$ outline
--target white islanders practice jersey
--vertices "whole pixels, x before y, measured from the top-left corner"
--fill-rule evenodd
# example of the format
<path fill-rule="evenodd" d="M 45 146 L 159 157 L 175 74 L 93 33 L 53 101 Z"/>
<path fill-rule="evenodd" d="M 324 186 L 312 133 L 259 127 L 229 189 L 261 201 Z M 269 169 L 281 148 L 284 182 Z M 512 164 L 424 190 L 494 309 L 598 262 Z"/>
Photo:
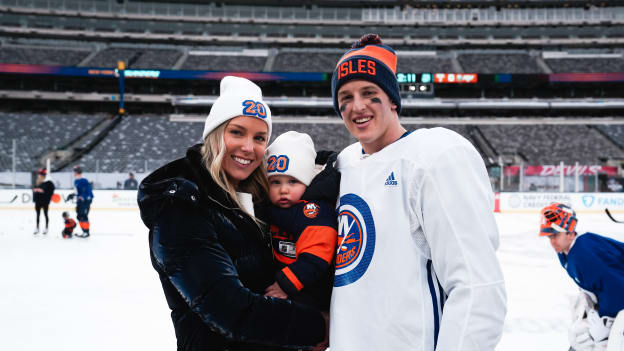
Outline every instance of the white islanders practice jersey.
<path fill-rule="evenodd" d="M 338 207 L 338 241 L 335 278 L 330 311 L 330 347 L 332 351 L 372 350 L 449 351 L 472 350 L 493 350 L 500 339 L 506 310 L 506 298 L 502 273 L 495 252 L 498 246 L 498 232 L 493 213 L 493 193 L 483 161 L 473 146 L 457 133 L 443 128 L 417 130 L 372 155 L 364 155 L 358 142 L 340 152 L 337 165 L 341 173 L 340 196 Z"/>

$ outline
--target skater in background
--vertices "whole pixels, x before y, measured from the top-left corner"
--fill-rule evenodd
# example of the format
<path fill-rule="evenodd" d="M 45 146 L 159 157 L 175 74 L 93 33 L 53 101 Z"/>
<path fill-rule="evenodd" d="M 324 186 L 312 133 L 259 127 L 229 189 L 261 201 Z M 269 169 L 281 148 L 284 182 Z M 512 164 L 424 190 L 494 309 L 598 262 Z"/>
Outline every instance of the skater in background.
<path fill-rule="evenodd" d="M 62 233 L 62 237 L 67 239 L 72 238 L 74 228 L 76 227 L 76 222 L 71 218 L 70 217 L 69 213 L 65 211 L 65 212 L 61 213 L 64 220 L 64 228 Z"/>
<path fill-rule="evenodd" d="M 410 133 L 400 123 L 401 99 L 396 75 L 397 57 L 393 49 L 383 43 L 377 34 L 362 36 L 338 61 L 331 84 L 334 107 L 348 130 L 358 141 L 344 149 L 338 157 L 337 168 L 341 172 L 336 267 L 330 313 L 330 347 L 332 351 L 367 350 L 494 350 L 501 336 L 506 308 L 506 297 L 502 272 L 495 253 L 499 242 L 498 228 L 493 213 L 494 197 L 483 159 L 472 144 L 455 132 L 444 128 L 420 129 Z"/>
<path fill-rule="evenodd" d="M 135 190 L 138 188 L 138 184 L 136 179 L 135 178 L 133 173 L 131 171 L 129 174 L 129 178 L 124 181 L 123 189 L 126 190 Z"/>
<path fill-rule="evenodd" d="M 82 234 L 76 234 L 75 237 L 85 238 L 90 236 L 90 223 L 88 217 L 93 196 L 92 187 L 88 180 L 82 176 L 83 169 L 79 166 L 74 166 L 74 186 L 76 190 L 76 194 L 71 194 L 69 198 L 76 198 L 76 211 L 79 224 L 82 230 Z"/>
<path fill-rule="evenodd" d="M 577 220 L 576 213 L 570 206 L 560 203 L 553 203 L 541 210 L 541 220 L 539 236 L 548 237 L 551 245 L 557 254 L 561 264 L 568 274 L 582 290 L 575 306 L 576 319 L 569 333 L 570 345 L 577 351 L 604 350 L 609 340 L 610 330 L 618 313 L 624 309 L 624 243 L 593 233 L 577 234 L 576 230 Z M 624 319 L 624 312 L 617 317 Z M 622 335 L 620 330 L 618 337 Z"/>
<path fill-rule="evenodd" d="M 55 189 L 53 182 L 47 176 L 47 169 L 42 168 L 37 171 L 36 184 L 33 190 L 33 200 L 35 204 L 36 218 L 36 228 L 34 232 L 35 235 L 39 233 L 40 213 L 42 209 L 45 219 L 45 227 L 42 232 L 42 234 L 47 234 L 49 223 L 48 211 L 50 202 Z"/>
<path fill-rule="evenodd" d="M 339 187 L 340 175 L 331 164 L 335 158 L 327 165 L 324 171 L 318 174 L 315 162 L 317 156 L 312 139 L 308 134 L 289 131 L 278 136 L 267 149 L 267 172 L 269 183 L 269 195 L 272 205 L 270 215 L 270 230 L 273 242 L 273 250 L 279 268 L 275 276 L 276 282 L 267 289 L 266 295 L 281 298 L 288 298 L 329 311 L 329 307 L 333 274 L 330 270 L 335 255 L 337 232 L 335 205 Z"/>
<path fill-rule="evenodd" d="M 137 196 L 142 220 L 149 229 L 150 262 L 158 274 L 169 306 L 177 340 L 177 350 L 251 350 L 260 351 L 308 348 L 321 343 L 326 335 L 325 319 L 319 310 L 288 300 L 263 296 L 266 288 L 274 282 L 275 268 L 267 226 L 268 186 L 264 164 L 265 149 L 271 134 L 271 112 L 263 100 L 260 87 L 245 78 L 226 76 L 220 81 L 220 95 L 214 103 L 206 120 L 202 137 L 203 143 L 190 147 L 183 158 L 171 162 L 153 172 L 142 181 Z"/>

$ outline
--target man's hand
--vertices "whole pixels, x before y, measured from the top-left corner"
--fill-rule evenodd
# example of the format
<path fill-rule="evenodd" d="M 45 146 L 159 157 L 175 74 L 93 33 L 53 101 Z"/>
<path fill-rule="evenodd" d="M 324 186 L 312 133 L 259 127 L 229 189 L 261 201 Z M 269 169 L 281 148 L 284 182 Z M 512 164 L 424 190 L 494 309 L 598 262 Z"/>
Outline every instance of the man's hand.
<path fill-rule="evenodd" d="M 265 290 L 265 295 L 263 296 L 268 296 L 278 298 L 287 299 L 288 295 L 284 292 L 278 284 L 279 283 L 275 282 Z"/>

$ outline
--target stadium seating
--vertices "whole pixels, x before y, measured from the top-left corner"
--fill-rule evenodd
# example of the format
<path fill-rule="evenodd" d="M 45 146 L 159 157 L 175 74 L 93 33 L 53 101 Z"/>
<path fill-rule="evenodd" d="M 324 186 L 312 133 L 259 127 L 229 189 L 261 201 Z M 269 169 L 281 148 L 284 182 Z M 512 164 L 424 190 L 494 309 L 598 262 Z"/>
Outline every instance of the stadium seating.
<path fill-rule="evenodd" d="M 335 68 L 337 62 L 344 53 L 341 49 L 340 51 L 330 52 L 287 51 L 280 51 L 277 55 L 273 67 L 273 71 L 284 72 L 332 72 Z M 455 72 L 450 58 L 433 56 L 403 55 L 399 54 L 397 58 L 397 72 Z"/>
<path fill-rule="evenodd" d="M 399 55 L 397 58 L 397 72 L 414 72 L 445 73 L 455 73 L 456 69 L 453 66 L 450 58 L 445 58 L 434 56 L 405 56 Z"/>
<path fill-rule="evenodd" d="M 567 164 L 578 162 L 582 164 L 600 164 L 602 158 L 615 158 L 624 159 L 624 151 L 608 141 L 594 129 L 584 125 L 484 125 L 479 128 L 497 151 L 502 155 L 514 155 L 521 154 L 525 156 L 528 164 L 558 164 L 562 161 Z"/>
<path fill-rule="evenodd" d="M 273 70 L 279 72 L 332 72 L 336 66 L 336 64 L 344 52 L 343 51 L 329 52 L 298 52 L 282 51 L 277 54 L 273 67 Z"/>
<path fill-rule="evenodd" d="M 78 161 L 86 170 L 106 172 L 122 172 L 129 171 L 144 172 L 147 166 L 147 171 L 155 169 L 174 159 L 184 156 L 187 147 L 199 142 L 204 125 L 200 123 L 176 122 L 170 122 L 168 116 L 147 115 L 149 116 L 127 116 L 109 133 L 107 137 L 86 155 Z"/>
<path fill-rule="evenodd" d="M 555 58 L 557 59 L 550 58 L 543 61 L 551 68 L 554 73 L 570 73 L 574 72 L 579 73 L 617 73 L 624 72 L 624 59 L 620 58 Z"/>
<path fill-rule="evenodd" d="M 515 53 L 503 54 L 505 53 L 459 53 L 458 60 L 465 73 L 483 73 L 487 74 L 504 73 L 545 73 L 538 65 L 534 57 L 527 54 Z"/>
<path fill-rule="evenodd" d="M 595 127 L 604 133 L 615 143 L 624 149 L 624 125 L 618 124 L 620 125 L 600 125 Z"/>
<path fill-rule="evenodd" d="M 109 47 L 98 52 L 95 56 L 85 63 L 86 66 L 99 67 L 106 67 L 117 68 L 117 61 L 124 61 L 127 68 L 140 69 L 172 69 L 174 65 L 182 55 L 181 50 L 165 49 L 141 48 Z"/>
<path fill-rule="evenodd" d="M 182 56 L 182 52 L 179 50 L 157 49 L 144 49 L 141 54 L 138 58 L 130 67 L 136 69 L 172 69 L 178 59 Z"/>
<path fill-rule="evenodd" d="M 132 60 L 133 61 L 139 57 L 141 53 L 139 49 L 125 48 L 109 47 L 111 48 L 106 48 L 100 51 L 92 58 L 85 64 L 88 66 L 96 67 L 117 68 L 117 61 L 124 61 L 127 67 L 131 66 L 127 64 Z"/>
<path fill-rule="evenodd" d="M 316 150 L 328 150 L 339 151 L 356 141 L 349 133 L 345 127 L 339 124 L 308 124 L 286 123 L 273 123 L 272 139 L 287 131 L 292 130 L 309 134 L 312 138 L 314 142 Z"/>
<path fill-rule="evenodd" d="M 0 120 L 3 126 L 0 130 L 0 171 L 8 171 L 12 169 L 12 144 L 15 139 L 17 145 L 16 162 L 16 171 L 34 171 L 42 166 L 38 158 L 46 152 L 63 146 L 91 128 L 100 121 L 103 116 L 93 115 L 51 113 L 45 114 L 19 113 L 8 113 L 0 112 Z"/>
<path fill-rule="evenodd" d="M 583 125 L 434 125 L 419 125 L 406 125 L 407 129 L 443 127 L 453 130 L 475 144 L 473 129 L 478 128 L 497 153 L 504 157 L 521 155 L 526 164 L 558 164 L 561 160 L 567 164 L 600 164 L 604 158 L 624 159 L 624 125 L 590 127 Z M 113 172 L 149 172 L 171 160 L 184 156 L 186 148 L 200 141 L 203 124 L 190 122 L 174 122 L 164 115 L 137 115 L 125 117 L 97 146 L 75 163 L 81 164 L 88 171 Z M 38 158 L 46 152 L 61 147 L 96 124 L 103 117 L 74 114 L 62 114 L 0 113 L 0 119 L 6 127 L 0 130 L 0 171 L 10 170 L 12 166 L 12 139 L 18 142 L 17 171 L 31 171 L 41 166 Z M 355 141 L 342 124 L 276 123 L 273 127 L 273 138 L 286 131 L 293 130 L 307 133 L 312 136 L 317 150 L 341 150 Z"/>
<path fill-rule="evenodd" d="M 224 71 L 259 72 L 263 70 L 267 57 L 250 56 L 208 55 L 189 55 L 180 69 L 191 70 L 201 70 Z"/>
<path fill-rule="evenodd" d="M 31 46 L 0 46 L 0 63 L 12 63 L 73 66 L 80 64 L 92 67 L 116 67 L 118 61 L 124 61 L 128 68 L 143 69 L 172 69 L 182 55 L 182 49 L 168 48 L 154 48 L 149 46 L 125 47 L 110 46 L 100 43 L 104 48 L 86 62 L 82 62 L 91 53 L 90 49 L 78 46 L 74 48 L 51 48 Z M 624 72 L 624 59 L 615 57 L 557 58 L 545 57 L 541 67 L 534 56 L 525 52 L 496 50 L 498 51 L 468 52 L 457 51 L 457 61 L 465 73 L 545 73 L 548 68 L 555 73 L 613 73 Z M 278 50 L 270 69 L 276 72 L 332 72 L 338 60 L 345 51 L 341 49 L 283 49 Z M 264 71 L 267 60 L 267 56 L 233 55 L 189 55 L 179 68 L 189 70 L 233 71 L 256 72 Z M 408 52 L 403 54 L 399 51 L 397 66 L 397 72 L 429 72 L 433 73 L 446 72 L 450 73 L 458 71 L 453 64 L 453 51 L 439 55 L 424 56 Z"/>
<path fill-rule="evenodd" d="M 47 48 L 19 47 L 5 47 L 0 47 L 0 63 L 28 64 L 47 65 L 53 65 L 74 66 L 79 64 L 89 53 L 90 51 Z"/>

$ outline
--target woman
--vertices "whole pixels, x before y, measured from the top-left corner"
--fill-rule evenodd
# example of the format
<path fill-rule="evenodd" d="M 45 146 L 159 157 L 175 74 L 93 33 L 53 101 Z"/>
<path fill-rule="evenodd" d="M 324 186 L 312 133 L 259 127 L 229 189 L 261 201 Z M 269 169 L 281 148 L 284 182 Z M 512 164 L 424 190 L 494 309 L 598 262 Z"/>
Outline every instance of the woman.
<path fill-rule="evenodd" d="M 44 167 L 37 171 L 36 185 L 33 189 L 33 200 L 35 204 L 36 218 L 36 227 L 34 231 L 34 235 L 38 234 L 39 232 L 40 213 L 42 209 L 45 217 L 45 228 L 41 234 L 47 234 L 49 222 L 48 211 L 49 206 L 55 187 L 51 180 L 46 180 L 47 171 Z"/>
<path fill-rule="evenodd" d="M 206 121 L 203 136 L 204 143 L 189 148 L 185 157 L 167 164 L 144 179 L 139 188 L 138 199 L 142 219 L 150 231 L 149 235 L 152 265 L 158 273 L 170 308 L 180 350 L 268 350 L 281 348 L 306 348 L 316 345 L 324 339 L 326 332 L 325 320 L 319 311 L 287 300 L 262 296 L 264 289 L 273 283 L 274 265 L 272 258 L 269 238 L 260 204 L 266 201 L 268 184 L 263 163 L 265 149 L 271 133 L 271 113 L 263 102 L 260 88 L 246 79 L 228 76 L 221 81 L 221 94 L 214 104 Z"/>

